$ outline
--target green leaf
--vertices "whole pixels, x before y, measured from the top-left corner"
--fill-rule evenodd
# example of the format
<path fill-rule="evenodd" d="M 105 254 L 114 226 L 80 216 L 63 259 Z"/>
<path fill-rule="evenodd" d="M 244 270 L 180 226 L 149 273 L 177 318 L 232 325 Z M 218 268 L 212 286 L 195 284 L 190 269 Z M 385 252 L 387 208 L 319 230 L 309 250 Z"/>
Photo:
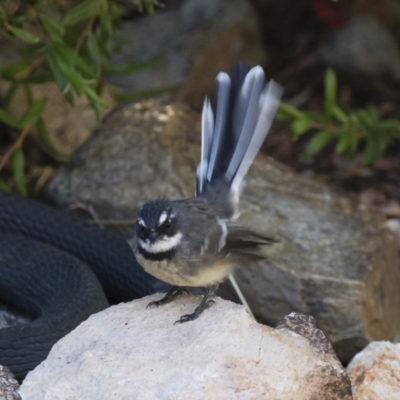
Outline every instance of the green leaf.
<path fill-rule="evenodd" d="M 6 19 L 6 15 L 5 10 L 3 7 L 5 6 L 0 6 L 0 20 L 2 20 L 2 21 Z"/>
<path fill-rule="evenodd" d="M 309 130 L 311 126 L 311 121 L 307 118 L 305 116 L 301 118 L 296 120 L 290 125 L 290 129 L 292 134 L 295 138 L 297 138 Z"/>
<path fill-rule="evenodd" d="M 60 23 L 59 21 L 55 21 L 54 18 L 50 18 L 42 14 L 39 17 L 43 27 L 49 36 L 52 42 L 55 43 L 61 43 L 64 41 L 63 37 L 64 31 L 63 27 Z"/>
<path fill-rule="evenodd" d="M 105 71 L 109 73 L 116 74 L 128 74 L 140 72 L 151 68 L 161 63 L 166 57 L 162 55 L 146 61 L 140 62 L 130 62 L 119 64 L 113 65 L 109 64 L 104 66 Z"/>
<path fill-rule="evenodd" d="M 369 128 L 373 128 L 376 127 L 377 121 L 372 114 L 371 114 L 365 110 L 357 110 L 355 113 L 360 121 L 367 127 Z"/>
<path fill-rule="evenodd" d="M 349 131 L 348 134 L 348 149 L 345 151 L 349 154 L 355 155 L 358 149 L 359 141 L 359 136 L 354 133 L 356 132 L 352 131 Z"/>
<path fill-rule="evenodd" d="M 12 32 L 13 35 L 20 39 L 29 43 L 36 43 L 40 42 L 40 39 L 36 36 L 34 35 L 30 32 L 8 24 L 7 29 Z"/>
<path fill-rule="evenodd" d="M 334 137 L 332 133 L 327 131 L 321 131 L 317 133 L 316 133 L 313 137 L 307 144 L 305 148 L 305 153 L 310 156 L 314 155 L 317 153 L 331 141 Z"/>
<path fill-rule="evenodd" d="M 69 11 L 66 15 L 61 22 L 64 26 L 68 26 L 75 25 L 78 23 L 88 19 L 94 15 L 98 13 L 100 7 L 105 0 L 85 0 Z"/>
<path fill-rule="evenodd" d="M 368 165 L 374 163 L 382 154 L 386 149 L 390 142 L 390 138 L 387 136 L 371 135 L 371 134 L 365 138 L 366 142 L 363 154 L 363 162 Z"/>
<path fill-rule="evenodd" d="M 90 99 L 89 100 L 90 104 L 93 109 L 94 110 L 97 121 L 100 121 L 101 117 L 101 114 L 102 108 L 99 104 L 95 102 Z"/>
<path fill-rule="evenodd" d="M 94 70 L 97 77 L 100 74 L 102 61 L 101 53 L 96 36 L 91 32 L 88 34 L 87 41 L 87 47 L 92 67 Z"/>
<path fill-rule="evenodd" d="M 351 151 L 353 147 L 352 140 L 352 138 L 356 136 L 352 132 L 345 130 L 340 133 L 339 138 L 335 147 L 335 152 L 339 153 L 340 154 Z"/>
<path fill-rule="evenodd" d="M 103 107 L 107 107 L 108 105 L 90 86 L 86 86 L 84 89 L 85 94 L 87 95 L 90 100 L 99 105 Z"/>
<path fill-rule="evenodd" d="M 6 110 L 2 108 L 0 108 L 0 121 L 1 121 L 7 125 L 8 125 L 15 128 L 20 128 L 20 122 L 12 115 Z"/>
<path fill-rule="evenodd" d="M 400 121 L 393 119 L 389 119 L 385 120 L 379 121 L 379 128 L 385 130 L 396 131 L 400 132 Z"/>
<path fill-rule="evenodd" d="M 55 148 L 49 137 L 47 129 L 43 119 L 39 118 L 36 124 L 36 127 L 38 135 L 39 140 L 44 149 L 54 156 L 58 158 L 66 159 L 66 154 L 62 153 L 62 152 Z"/>
<path fill-rule="evenodd" d="M 390 139 L 387 137 L 383 136 L 383 138 L 382 136 L 378 142 L 378 152 L 379 156 L 383 154 L 386 150 L 388 146 L 390 143 Z"/>
<path fill-rule="evenodd" d="M 379 119 L 379 115 L 378 110 L 376 107 L 371 105 L 371 106 L 368 107 L 368 112 L 371 116 L 373 119 L 377 120 Z"/>
<path fill-rule="evenodd" d="M 305 114 L 299 110 L 287 103 L 281 101 L 279 107 L 279 112 L 291 118 L 295 118 L 297 119 L 304 118 L 305 116 Z"/>
<path fill-rule="evenodd" d="M 10 65 L 0 65 L 0 71 L 2 79 L 7 80 L 13 80 L 15 79 L 15 75 L 19 74 L 29 68 L 31 64 L 32 63 L 27 60 L 22 60 L 14 63 Z"/>
<path fill-rule="evenodd" d="M 64 94 L 64 96 L 68 102 L 71 106 L 74 106 L 75 102 L 74 104 L 74 95 L 71 90 L 67 90 Z"/>
<path fill-rule="evenodd" d="M 279 110 L 278 110 L 276 114 L 275 115 L 275 120 L 280 121 L 288 121 L 293 119 L 292 117 L 284 113 Z"/>
<path fill-rule="evenodd" d="M 21 127 L 24 127 L 33 123 L 37 121 L 42 115 L 47 100 L 48 99 L 44 98 L 37 101 L 33 102 L 31 106 L 26 111 L 21 119 L 20 124 Z"/>
<path fill-rule="evenodd" d="M 363 154 L 363 162 L 368 165 L 370 165 L 376 160 L 379 155 L 379 152 L 378 147 L 375 142 L 371 137 L 367 137 L 366 139 L 366 143 L 365 148 Z"/>
<path fill-rule="evenodd" d="M 324 78 L 325 96 L 325 103 L 324 101 L 325 109 L 325 115 L 328 120 L 330 120 L 333 114 L 333 111 L 336 104 L 337 88 L 337 81 L 335 72 L 332 68 L 328 68 L 325 72 Z"/>
<path fill-rule="evenodd" d="M 102 7 L 99 14 L 98 25 L 96 31 L 96 36 L 98 37 L 98 41 L 101 45 L 102 51 L 103 56 L 105 60 L 111 55 L 112 51 L 112 47 L 110 38 L 112 37 L 113 31 L 112 21 L 106 7 Z"/>
<path fill-rule="evenodd" d="M 326 120 L 323 114 L 319 112 L 307 110 L 304 113 L 307 117 L 308 118 L 314 122 L 314 123 L 317 122 L 325 125 L 326 124 Z"/>
<path fill-rule="evenodd" d="M 24 156 L 23 152 L 21 148 L 18 148 L 13 154 L 12 160 L 13 172 L 13 178 L 19 192 L 22 196 L 26 196 L 27 192 L 26 187 L 26 182 L 24 170 Z"/>
<path fill-rule="evenodd" d="M 109 8 L 112 20 L 119 20 L 120 18 L 125 16 L 127 12 L 126 7 L 125 7 L 121 4 L 110 2 L 109 4 Z"/>
<path fill-rule="evenodd" d="M 360 121 L 360 120 L 357 114 L 354 111 L 349 114 L 349 119 L 351 123 L 355 125 L 359 125 Z"/>
<path fill-rule="evenodd" d="M 11 192 L 11 188 L 6 184 L 4 180 L 0 179 L 0 190 L 6 191 L 7 192 Z"/>
<path fill-rule="evenodd" d="M 47 59 L 48 63 L 52 72 L 58 87 L 59 87 L 60 91 L 64 94 L 70 89 L 70 85 L 62 70 L 60 68 L 57 60 L 53 50 L 50 46 L 46 49 Z"/>
<path fill-rule="evenodd" d="M 345 112 L 339 107 L 336 104 L 333 109 L 333 115 L 337 120 L 343 124 L 348 124 L 349 122 L 349 118 Z"/>
<path fill-rule="evenodd" d="M 2 104 L 6 107 L 9 105 L 15 94 L 19 86 L 17 82 L 12 82 L 6 92 L 3 99 L 2 100 Z"/>
<path fill-rule="evenodd" d="M 24 84 L 22 85 L 25 95 L 28 105 L 32 105 L 33 101 L 33 97 L 32 93 L 31 86 L 27 84 Z"/>
<path fill-rule="evenodd" d="M 146 13 L 150 15 L 154 14 L 154 0 L 142 0 L 142 3 L 145 9 Z"/>
<path fill-rule="evenodd" d="M 69 63 L 59 58 L 57 58 L 57 64 L 63 75 L 68 81 L 75 90 L 79 97 L 82 93 L 83 93 L 85 88 L 85 84 L 82 82 L 82 78 L 80 74 L 75 71 L 69 64 Z"/>
<path fill-rule="evenodd" d="M 72 65 L 76 66 L 78 70 L 79 70 L 85 74 L 87 78 L 94 78 L 94 74 L 92 70 L 88 64 L 84 61 L 82 57 L 80 57 L 78 53 L 65 44 L 61 44 L 55 43 L 53 45 L 53 49 L 57 58 L 60 60 L 61 59 L 68 65 Z"/>

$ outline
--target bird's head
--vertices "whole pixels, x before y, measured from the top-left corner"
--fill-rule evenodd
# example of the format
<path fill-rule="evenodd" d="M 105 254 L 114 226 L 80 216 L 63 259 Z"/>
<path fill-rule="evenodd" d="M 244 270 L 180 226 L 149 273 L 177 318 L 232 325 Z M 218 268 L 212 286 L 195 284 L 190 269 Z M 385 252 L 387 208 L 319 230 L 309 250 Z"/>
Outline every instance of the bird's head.
<path fill-rule="evenodd" d="M 182 240 L 182 234 L 179 229 L 178 218 L 178 213 L 173 206 L 173 202 L 164 200 L 157 200 L 146 203 L 139 212 L 136 224 L 136 234 L 138 241 L 138 245 L 147 252 L 152 254 L 168 252 L 175 249 Z"/>

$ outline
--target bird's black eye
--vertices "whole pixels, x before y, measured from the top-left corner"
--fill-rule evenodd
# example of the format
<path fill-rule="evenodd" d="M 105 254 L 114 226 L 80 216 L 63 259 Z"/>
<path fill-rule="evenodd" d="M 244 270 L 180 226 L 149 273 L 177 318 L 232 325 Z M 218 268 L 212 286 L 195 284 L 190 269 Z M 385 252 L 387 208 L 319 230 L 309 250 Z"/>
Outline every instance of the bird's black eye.
<path fill-rule="evenodd" d="M 147 235 L 147 228 L 141 221 L 139 222 L 138 220 L 137 224 L 138 228 L 138 231 L 142 237 L 148 236 Z"/>
<path fill-rule="evenodd" d="M 164 223 L 165 224 L 163 224 L 165 228 L 169 228 L 171 225 L 171 219 L 168 218 Z"/>

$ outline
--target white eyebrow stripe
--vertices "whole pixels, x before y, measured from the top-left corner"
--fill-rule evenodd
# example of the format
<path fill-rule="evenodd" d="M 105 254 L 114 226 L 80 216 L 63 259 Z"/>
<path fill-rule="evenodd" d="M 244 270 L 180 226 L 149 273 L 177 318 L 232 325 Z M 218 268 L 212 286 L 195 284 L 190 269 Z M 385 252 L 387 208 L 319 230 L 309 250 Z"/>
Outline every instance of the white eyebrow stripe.
<path fill-rule="evenodd" d="M 145 221 L 141 218 L 140 217 L 137 219 L 137 223 L 141 226 L 146 227 Z"/>
<path fill-rule="evenodd" d="M 159 226 L 160 226 L 165 222 L 167 218 L 167 214 L 166 211 L 163 211 L 160 216 L 159 219 Z"/>
<path fill-rule="evenodd" d="M 154 243 L 150 243 L 149 239 L 144 241 L 139 239 L 139 246 L 145 250 L 150 253 L 161 253 L 169 251 L 175 249 L 179 245 L 181 241 L 183 236 L 181 232 L 175 233 L 175 235 L 161 239 L 159 239 Z"/>

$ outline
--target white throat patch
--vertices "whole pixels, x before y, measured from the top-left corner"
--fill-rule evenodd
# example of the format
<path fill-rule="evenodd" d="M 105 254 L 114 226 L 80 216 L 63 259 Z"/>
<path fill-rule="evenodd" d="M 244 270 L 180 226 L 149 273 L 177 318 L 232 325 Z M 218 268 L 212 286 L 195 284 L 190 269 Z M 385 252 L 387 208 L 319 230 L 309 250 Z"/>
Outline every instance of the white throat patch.
<path fill-rule="evenodd" d="M 155 243 L 151 243 L 147 238 L 145 241 L 139 239 L 139 245 L 146 251 L 150 253 L 160 253 L 169 251 L 175 249 L 179 245 L 181 241 L 183 236 L 181 232 L 175 233 L 175 235 L 158 239 Z"/>

